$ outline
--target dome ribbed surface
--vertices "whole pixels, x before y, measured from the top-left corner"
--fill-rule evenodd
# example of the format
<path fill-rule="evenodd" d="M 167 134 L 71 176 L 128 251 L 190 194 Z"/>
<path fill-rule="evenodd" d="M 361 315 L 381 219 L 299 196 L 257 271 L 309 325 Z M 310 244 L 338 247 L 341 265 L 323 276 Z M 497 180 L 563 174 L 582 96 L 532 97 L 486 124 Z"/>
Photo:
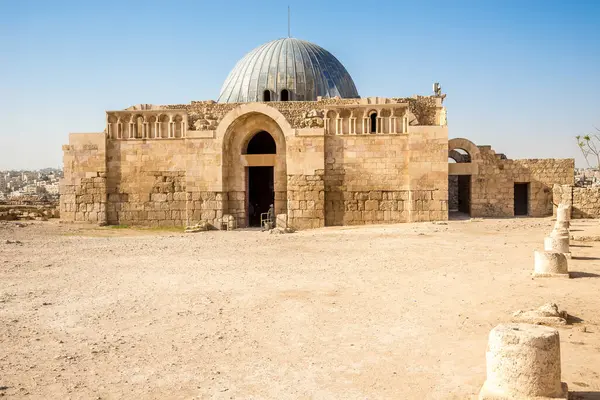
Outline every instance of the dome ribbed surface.
<path fill-rule="evenodd" d="M 359 97 L 356 87 L 351 77 L 343 65 L 328 51 L 312 43 L 294 38 L 285 38 L 269 42 L 252 50 L 241 59 L 230 73 L 222 87 L 218 102 L 225 103 L 265 101 L 264 92 L 269 91 L 270 101 L 280 101 L 282 89 L 289 90 L 289 100 L 298 101 L 315 101 L 317 96 L 328 97 L 355 98 Z"/>

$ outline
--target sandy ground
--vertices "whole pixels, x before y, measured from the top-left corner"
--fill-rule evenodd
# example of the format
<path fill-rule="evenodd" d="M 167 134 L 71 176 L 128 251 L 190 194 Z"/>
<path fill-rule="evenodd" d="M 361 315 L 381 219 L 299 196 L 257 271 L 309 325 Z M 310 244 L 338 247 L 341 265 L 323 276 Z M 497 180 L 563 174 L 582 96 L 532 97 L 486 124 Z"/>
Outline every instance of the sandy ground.
<path fill-rule="evenodd" d="M 532 279 L 533 250 L 542 248 L 544 235 L 551 230 L 551 219 L 510 219 L 475 221 L 451 221 L 447 226 L 429 223 L 386 226 L 330 228 L 278 236 L 254 231 L 216 232 L 189 234 L 62 225 L 55 222 L 29 222 L 25 227 L 0 222 L 0 397 L 40 399 L 474 399 L 485 379 L 485 353 L 488 333 L 496 324 L 507 321 L 514 310 L 537 307 L 551 300 L 574 316 L 574 324 L 560 329 L 563 377 L 575 399 L 600 399 L 600 242 L 573 242 L 572 279 Z M 575 221 L 572 234 L 600 235 L 600 221 Z"/>

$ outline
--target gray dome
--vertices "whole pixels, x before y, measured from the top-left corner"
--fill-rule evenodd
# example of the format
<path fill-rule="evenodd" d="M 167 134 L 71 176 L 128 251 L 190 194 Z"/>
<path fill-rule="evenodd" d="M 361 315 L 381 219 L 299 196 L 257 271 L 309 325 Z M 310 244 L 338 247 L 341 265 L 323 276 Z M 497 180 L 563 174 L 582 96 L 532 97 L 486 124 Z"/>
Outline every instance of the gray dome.
<path fill-rule="evenodd" d="M 294 38 L 285 38 L 269 42 L 251 51 L 241 59 L 230 73 L 222 86 L 218 102 L 224 103 L 268 101 L 280 101 L 283 89 L 288 91 L 289 100 L 300 101 L 312 101 L 317 100 L 317 96 L 327 97 L 358 98 L 358 93 L 351 77 L 343 65 L 329 52 L 315 44 Z M 270 98 L 265 98 L 265 91 L 269 91 L 266 95 Z"/>

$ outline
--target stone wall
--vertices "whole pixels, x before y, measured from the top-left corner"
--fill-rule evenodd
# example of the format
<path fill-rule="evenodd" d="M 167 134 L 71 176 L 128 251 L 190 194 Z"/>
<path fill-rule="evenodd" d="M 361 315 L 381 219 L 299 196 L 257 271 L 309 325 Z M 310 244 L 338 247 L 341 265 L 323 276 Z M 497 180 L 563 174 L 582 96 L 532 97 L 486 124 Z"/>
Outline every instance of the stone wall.
<path fill-rule="evenodd" d="M 143 141 L 125 140 L 107 140 L 107 191 L 108 197 L 107 212 L 109 224 L 125 224 L 155 226 L 185 226 L 187 217 L 186 212 L 187 193 L 186 176 L 186 147 L 183 139 L 164 139 Z"/>
<path fill-rule="evenodd" d="M 348 225 L 439 220 L 447 220 L 447 197 L 448 193 L 447 166 L 447 129 L 443 127 L 414 127 L 410 133 L 397 135 L 329 135 L 325 137 L 325 225 Z"/>
<path fill-rule="evenodd" d="M 451 139 L 449 143 L 449 152 L 456 149 L 462 149 L 469 153 L 471 161 L 471 192 L 470 213 L 472 217 L 514 217 L 514 183 L 529 183 L 528 215 L 536 217 L 552 215 L 553 201 L 552 187 L 555 183 L 562 184 L 573 184 L 574 176 L 574 159 L 529 159 L 511 160 L 500 154 L 496 154 L 489 146 L 477 146 L 465 139 Z M 464 166 L 465 162 L 452 165 Z"/>
<path fill-rule="evenodd" d="M 106 133 L 70 137 L 70 145 L 65 146 L 65 179 L 62 189 L 61 205 L 65 220 L 153 226 L 183 226 L 205 222 L 218 228 L 224 214 L 233 215 L 239 228 L 247 225 L 247 176 L 249 167 L 270 166 L 274 168 L 275 214 L 287 214 L 287 224 L 294 229 L 318 228 L 327 225 L 424 221 L 447 218 L 447 130 L 445 126 L 429 126 L 441 121 L 441 102 L 439 98 L 420 97 L 408 99 L 327 99 L 314 102 L 219 104 L 212 102 L 193 102 L 188 105 L 157 106 L 141 105 L 122 111 L 108 111 Z M 276 143 L 276 154 L 255 155 L 245 153 L 250 137 L 263 130 L 269 132 Z M 372 112 L 377 112 L 377 129 L 371 133 L 365 122 Z"/>
<path fill-rule="evenodd" d="M 571 205 L 571 216 L 573 219 L 600 218 L 600 187 L 577 187 L 570 185 L 557 185 L 559 184 L 553 186 L 553 192 L 554 214 L 556 214 L 556 208 L 560 203 Z"/>
<path fill-rule="evenodd" d="M 324 200 L 325 194 L 324 189 L 323 172 L 322 170 L 313 175 L 288 175 L 288 181 L 287 185 L 288 191 L 287 196 L 288 212 L 287 210 L 288 225 L 295 229 L 307 229 L 324 227 Z"/>
<path fill-rule="evenodd" d="M 70 144 L 63 146 L 64 177 L 60 183 L 60 213 L 63 220 L 78 222 L 92 222 L 105 225 L 107 216 L 106 211 L 107 194 L 106 185 L 106 154 L 105 137 L 103 133 L 97 134 L 70 134 Z"/>
<path fill-rule="evenodd" d="M 441 102 L 440 97 L 428 96 L 415 96 L 403 98 L 382 98 L 374 97 L 359 99 L 351 99 L 329 98 L 316 101 L 305 101 L 271 102 L 265 103 L 281 112 L 293 128 L 300 128 L 323 127 L 323 115 L 326 110 L 338 106 L 358 106 L 382 104 L 407 104 L 410 111 L 416 119 L 414 125 L 438 125 L 439 113 Z M 226 114 L 244 103 L 218 103 L 211 100 L 207 101 L 193 101 L 188 104 L 162 105 L 140 105 L 129 107 L 126 111 L 169 110 L 186 110 L 188 114 L 188 129 L 201 131 L 215 129 Z"/>

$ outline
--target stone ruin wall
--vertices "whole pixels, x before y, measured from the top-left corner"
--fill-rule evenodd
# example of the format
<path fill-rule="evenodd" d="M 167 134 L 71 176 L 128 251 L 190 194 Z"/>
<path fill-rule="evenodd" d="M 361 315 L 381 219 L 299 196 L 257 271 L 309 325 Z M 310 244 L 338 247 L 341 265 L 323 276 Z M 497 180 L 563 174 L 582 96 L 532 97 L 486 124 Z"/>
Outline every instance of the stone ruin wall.
<path fill-rule="evenodd" d="M 574 179 L 574 159 L 520 159 L 516 160 L 504 159 L 497 154 L 488 146 L 479 146 L 481 161 L 478 166 L 478 174 L 473 176 L 471 180 L 471 217 L 514 217 L 514 183 L 529 183 L 529 216 L 538 217 L 552 215 L 552 187 L 555 183 L 562 184 L 572 184 Z"/>
<path fill-rule="evenodd" d="M 347 99 L 333 98 L 311 101 L 268 102 L 264 103 L 276 109 L 283 114 L 293 128 L 319 128 L 324 126 L 324 111 L 332 106 L 353 105 L 361 106 L 368 105 L 406 103 L 414 118 L 413 125 L 437 125 L 439 117 L 438 110 L 440 106 L 438 98 L 430 96 L 416 96 L 407 98 L 381 98 Z M 189 104 L 163 105 L 156 106 L 150 105 L 131 106 L 128 110 L 132 111 L 140 109 L 165 110 L 186 110 L 188 115 L 187 129 L 194 131 L 214 130 L 228 112 L 244 103 L 217 103 L 209 99 L 209 101 L 193 101 Z"/>
<path fill-rule="evenodd" d="M 227 202 L 227 194 L 222 192 L 219 186 L 210 184 L 220 179 L 220 166 L 213 166 L 221 157 L 216 155 L 213 146 L 207 145 L 207 141 L 202 139 L 174 139 L 154 141 L 151 146 L 138 142 L 109 140 L 107 146 L 107 193 L 108 197 L 107 212 L 107 223 L 112 224 L 127 224 L 168 227 L 189 225 L 193 221 L 205 221 L 217 227 Z M 205 149 L 205 154 L 197 152 Z"/>
<path fill-rule="evenodd" d="M 443 127 L 413 127 L 409 134 L 387 135 L 325 135 L 325 225 L 347 225 L 447 220 L 448 193 L 447 186 L 447 129 Z"/>
<path fill-rule="evenodd" d="M 101 134 L 70 134 L 70 144 L 63 146 L 64 177 L 60 183 L 60 215 L 63 220 L 78 222 L 92 222 L 102 224 L 106 222 L 106 191 L 105 136 Z"/>
<path fill-rule="evenodd" d="M 289 226 L 295 229 L 309 229 L 323 227 L 325 223 L 325 180 L 324 159 L 325 145 L 323 135 L 312 135 L 310 136 L 298 136 L 288 139 L 286 152 L 287 170 L 287 214 Z"/>
<path fill-rule="evenodd" d="M 555 184 L 553 188 L 553 192 L 554 214 L 556 214 L 556 208 L 560 203 L 571 205 L 571 217 L 574 219 L 600 218 L 600 187 L 577 187 L 570 184 L 566 185 Z"/>

